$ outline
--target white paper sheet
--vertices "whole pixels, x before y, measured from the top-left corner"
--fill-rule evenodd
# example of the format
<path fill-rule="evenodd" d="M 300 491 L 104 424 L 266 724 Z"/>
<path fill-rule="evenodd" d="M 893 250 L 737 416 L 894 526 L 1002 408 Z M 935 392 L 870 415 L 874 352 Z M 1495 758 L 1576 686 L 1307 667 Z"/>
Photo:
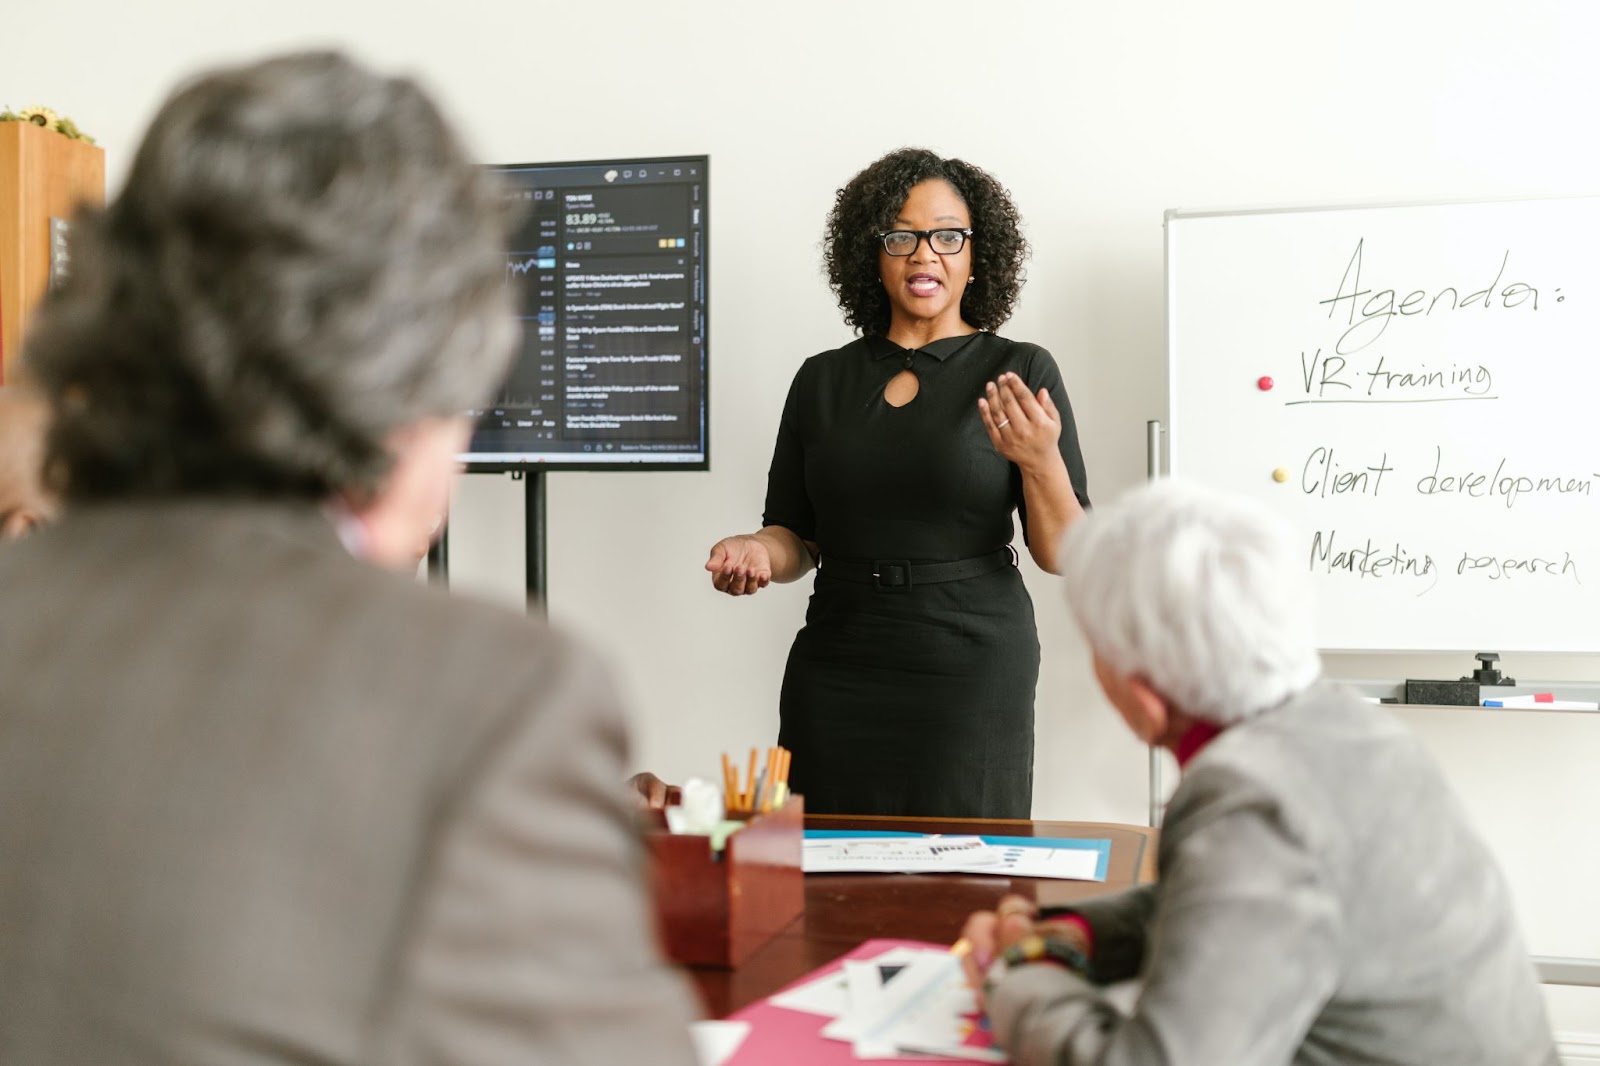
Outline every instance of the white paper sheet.
<path fill-rule="evenodd" d="M 1000 863 L 966 871 L 1007 876 L 1104 881 L 1103 877 L 1097 876 L 1100 852 L 1085 849 L 1016 846 L 1006 846 L 994 849 L 1000 854 Z"/>
<path fill-rule="evenodd" d="M 837 837 L 805 840 L 803 850 L 803 869 L 805 873 L 844 872 L 958 872 L 987 869 L 1002 862 L 999 850 L 986 844 L 978 836 L 925 836 L 921 837 Z"/>
<path fill-rule="evenodd" d="M 751 1023 L 742 1021 L 708 1020 L 690 1024 L 690 1037 L 701 1066 L 722 1066 L 741 1045 L 751 1029 Z"/>
<path fill-rule="evenodd" d="M 832 1019 L 821 1031 L 824 1037 L 851 1043 L 854 1057 L 862 1060 L 895 1059 L 918 1053 L 1004 1064 L 1004 1053 L 991 1049 L 967 1047 L 964 1043 L 971 1031 L 976 1002 L 957 957 L 943 950 L 896 947 L 867 960 L 844 960 L 841 969 L 772 997 L 769 1002 L 778 1007 L 826 1016 Z"/>
<path fill-rule="evenodd" d="M 850 1005 L 846 970 L 839 970 L 773 996 L 768 1002 L 783 1008 L 835 1018 L 847 1013 Z M 905 966 L 918 952 L 913 948 L 897 947 L 865 961 L 880 968 L 880 978 L 882 968 Z"/>
<path fill-rule="evenodd" d="M 931 835 L 910 837 L 826 837 L 805 839 L 803 851 L 803 872 L 810 873 L 872 872 L 883 873 L 971 873 L 1004 876 L 1103 881 L 1098 875 L 1101 853 L 1095 849 L 1014 845 L 990 845 L 977 836 L 948 836 Z"/>
<path fill-rule="evenodd" d="M 852 1047 L 857 1058 L 867 1059 L 897 1057 L 912 1048 L 937 1054 L 962 1047 L 971 1023 L 962 1016 L 972 1014 L 977 1007 L 971 990 L 967 987 L 959 959 L 946 952 L 923 952 L 885 984 L 875 996 L 868 996 L 856 1018 L 857 1033 Z"/>
<path fill-rule="evenodd" d="M 842 971 L 847 1009 L 822 1029 L 823 1037 L 850 1042 L 855 1059 L 872 1060 L 904 1057 L 907 1052 L 955 1056 L 979 1061 L 1004 1062 L 1006 1057 L 996 1051 L 964 1047 L 977 1002 L 966 984 L 959 960 L 947 952 L 896 949 L 896 959 L 908 959 L 886 982 L 883 978 L 890 952 L 868 961 L 846 960 Z"/>

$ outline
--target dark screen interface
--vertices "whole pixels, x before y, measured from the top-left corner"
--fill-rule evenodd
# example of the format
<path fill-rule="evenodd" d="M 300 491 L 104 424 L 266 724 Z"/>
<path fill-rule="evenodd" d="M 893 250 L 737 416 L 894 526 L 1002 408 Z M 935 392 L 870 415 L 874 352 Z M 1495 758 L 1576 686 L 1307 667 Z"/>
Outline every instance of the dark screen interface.
<path fill-rule="evenodd" d="M 533 464 L 706 464 L 706 157 L 682 159 L 492 167 L 523 211 L 525 222 L 511 239 L 505 282 L 514 289 L 523 327 L 522 348 L 502 392 L 489 407 L 473 412 L 477 426 L 464 461 L 475 467 Z"/>

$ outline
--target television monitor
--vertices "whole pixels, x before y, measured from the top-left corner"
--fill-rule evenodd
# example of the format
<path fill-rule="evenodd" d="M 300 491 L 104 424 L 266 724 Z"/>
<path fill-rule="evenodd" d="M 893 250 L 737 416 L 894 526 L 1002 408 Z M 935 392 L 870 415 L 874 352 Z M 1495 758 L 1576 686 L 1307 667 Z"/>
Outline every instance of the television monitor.
<path fill-rule="evenodd" d="M 477 424 L 463 461 L 471 471 L 708 469 L 707 231 L 707 155 L 559 163 L 493 165 L 509 197 L 520 201 L 524 220 L 510 241 L 505 282 L 514 288 L 524 329 L 520 351 L 503 389 L 487 407 L 472 412 Z"/>

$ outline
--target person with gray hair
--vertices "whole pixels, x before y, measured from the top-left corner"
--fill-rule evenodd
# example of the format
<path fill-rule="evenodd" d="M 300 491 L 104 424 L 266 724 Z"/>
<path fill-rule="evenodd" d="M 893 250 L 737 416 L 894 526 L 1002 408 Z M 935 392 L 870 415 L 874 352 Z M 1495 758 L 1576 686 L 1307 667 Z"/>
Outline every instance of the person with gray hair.
<path fill-rule="evenodd" d="M 470 427 L 463 411 L 486 402 L 507 369 L 517 329 L 504 279 L 507 221 L 500 192 L 414 81 L 379 75 L 337 54 L 315 52 L 214 71 L 183 86 L 155 115 L 115 201 L 74 228 L 74 276 L 46 305 L 23 355 L 57 412 L 47 445 L 50 484 L 70 503 L 60 521 L 0 556 L 0 1061 L 9 1066 L 104 1062 L 133 1064 L 691 1064 L 689 988 L 658 956 L 631 809 L 622 791 L 626 733 L 613 691 L 591 653 L 524 616 L 450 597 L 383 567 L 405 567 L 442 508 Z"/>
<path fill-rule="evenodd" d="M 1073 527 L 1063 545 L 1067 596 L 1092 652 L 1095 675 L 1108 699 L 1140 740 L 1173 751 L 1184 773 L 1167 809 L 1159 843 L 1159 882 L 1040 916 L 1031 902 L 1013 896 L 967 920 L 969 977 L 982 984 L 995 1035 L 1017 1066 L 1141 1066 L 1381 1063 L 1399 1066 L 1551 1066 L 1558 1062 L 1539 987 L 1501 874 L 1439 771 L 1417 740 L 1386 712 L 1320 676 L 1306 571 L 1276 516 L 1244 500 L 1165 480 L 1136 490 Z M 1114 1009 L 1101 986 L 1134 978 L 1142 983 L 1131 1015 Z"/>

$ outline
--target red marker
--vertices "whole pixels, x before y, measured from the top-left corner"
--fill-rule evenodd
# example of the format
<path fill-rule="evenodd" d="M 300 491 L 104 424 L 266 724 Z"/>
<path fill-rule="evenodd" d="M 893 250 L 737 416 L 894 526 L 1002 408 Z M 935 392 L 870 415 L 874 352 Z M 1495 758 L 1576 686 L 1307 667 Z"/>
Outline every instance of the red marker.
<path fill-rule="evenodd" d="M 1269 391 L 1273 388 L 1274 384 L 1273 378 L 1269 376 L 1263 376 L 1258 379 L 1257 386 L 1262 391 Z"/>

